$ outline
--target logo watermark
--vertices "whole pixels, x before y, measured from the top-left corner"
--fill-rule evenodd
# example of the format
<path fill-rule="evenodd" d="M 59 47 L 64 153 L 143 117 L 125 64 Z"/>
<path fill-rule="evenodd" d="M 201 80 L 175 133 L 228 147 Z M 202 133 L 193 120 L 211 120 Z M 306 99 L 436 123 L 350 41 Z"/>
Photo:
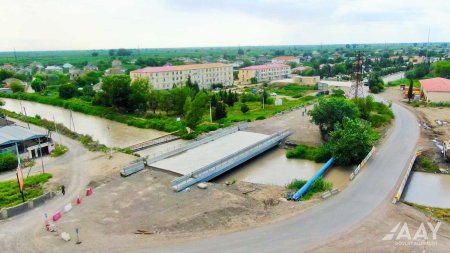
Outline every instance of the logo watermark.
<path fill-rule="evenodd" d="M 439 222 L 434 225 L 428 221 L 426 224 L 422 222 L 419 227 L 415 232 L 410 230 L 406 222 L 403 223 L 399 222 L 393 229 L 382 238 L 383 241 L 390 241 L 394 240 L 396 245 L 415 246 L 433 245 L 437 245 L 437 234 L 439 229 L 441 225 L 441 222 Z"/>

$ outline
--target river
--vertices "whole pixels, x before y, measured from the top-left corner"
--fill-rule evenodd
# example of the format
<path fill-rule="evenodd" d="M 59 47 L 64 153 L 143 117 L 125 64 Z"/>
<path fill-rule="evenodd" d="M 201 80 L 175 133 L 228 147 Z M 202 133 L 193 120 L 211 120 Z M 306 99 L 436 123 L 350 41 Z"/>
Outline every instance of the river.
<path fill-rule="evenodd" d="M 434 174 L 422 172 L 413 172 L 410 176 L 408 184 L 403 195 L 403 199 L 408 202 L 433 207 L 450 208 L 450 175 L 440 174 Z"/>
<path fill-rule="evenodd" d="M 115 147 L 126 147 L 167 134 L 163 132 L 151 129 L 141 129 L 106 119 L 75 112 L 72 112 L 73 121 L 75 126 L 75 132 L 82 134 L 87 134 L 91 136 L 96 140 L 105 145 Z M 72 128 L 70 122 L 70 111 L 63 108 L 27 101 L 21 101 L 13 99 L 1 98 L 6 104 L 1 108 L 18 113 L 21 113 L 20 102 L 25 109 L 28 116 L 40 115 L 41 118 L 53 121 L 53 117 L 55 118 L 56 122 L 61 123 L 68 128 Z"/>
<path fill-rule="evenodd" d="M 310 179 L 324 164 L 302 159 L 287 159 L 285 155 L 286 150 L 282 148 L 275 148 L 233 169 L 229 172 L 219 177 L 214 181 L 221 182 L 231 181 L 235 180 L 263 184 L 270 184 L 274 185 L 285 186 L 295 179 Z M 350 169 L 339 167 L 331 167 L 325 174 L 324 179 L 333 183 L 333 187 L 342 190 L 348 185 L 349 179 Z"/>

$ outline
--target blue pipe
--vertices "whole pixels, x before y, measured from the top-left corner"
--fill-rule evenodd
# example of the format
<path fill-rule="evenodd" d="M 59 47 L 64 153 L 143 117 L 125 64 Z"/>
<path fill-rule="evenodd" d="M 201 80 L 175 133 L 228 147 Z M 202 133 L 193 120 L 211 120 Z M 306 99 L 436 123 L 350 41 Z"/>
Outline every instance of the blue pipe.
<path fill-rule="evenodd" d="M 334 161 L 336 159 L 333 157 L 329 160 L 328 160 L 326 164 L 309 180 L 308 180 L 306 184 L 304 185 L 293 195 L 292 199 L 296 200 L 296 201 L 300 200 L 303 196 L 308 191 L 311 186 L 319 177 L 323 175 L 325 171 L 329 168 Z"/>

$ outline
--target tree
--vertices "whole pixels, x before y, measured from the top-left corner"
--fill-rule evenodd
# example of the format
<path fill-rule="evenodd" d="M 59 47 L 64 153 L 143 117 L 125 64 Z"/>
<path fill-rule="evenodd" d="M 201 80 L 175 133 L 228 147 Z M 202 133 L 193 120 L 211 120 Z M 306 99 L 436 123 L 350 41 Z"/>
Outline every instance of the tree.
<path fill-rule="evenodd" d="M 43 91 L 44 89 L 45 91 L 45 85 L 41 78 L 37 77 L 32 81 L 31 82 L 31 86 L 34 91 L 39 93 Z"/>
<path fill-rule="evenodd" d="M 119 56 L 128 56 L 132 54 L 132 51 L 130 50 L 128 50 L 124 48 L 119 48 L 116 53 Z"/>
<path fill-rule="evenodd" d="M 331 96 L 333 97 L 344 98 L 345 98 L 345 92 L 341 89 L 333 89 L 332 92 Z"/>
<path fill-rule="evenodd" d="M 352 119 L 359 117 L 359 111 L 356 105 L 350 101 L 343 98 L 337 98 L 331 97 L 329 98 L 320 99 L 319 101 L 309 113 L 312 117 L 312 122 L 319 126 L 322 136 L 326 138 L 329 133 L 334 130 L 335 125 L 342 122 L 345 117 Z"/>
<path fill-rule="evenodd" d="M 241 106 L 241 110 L 243 114 L 244 114 L 249 111 L 249 108 L 247 104 L 245 103 L 244 102 Z"/>
<path fill-rule="evenodd" d="M 357 105 L 360 113 L 360 118 L 366 120 L 370 120 L 370 116 L 372 111 L 373 111 L 375 104 L 374 97 L 372 96 L 366 96 L 368 97 L 363 97 L 353 98 L 351 101 Z"/>
<path fill-rule="evenodd" d="M 115 49 L 111 49 L 108 51 L 109 55 L 110 56 L 114 56 L 116 54 L 116 50 Z"/>
<path fill-rule="evenodd" d="M 192 97 L 188 96 L 185 101 L 185 103 L 183 109 L 183 115 L 186 116 L 187 116 L 190 110 L 191 110 L 192 102 L 191 98 Z"/>
<path fill-rule="evenodd" d="M 168 92 L 172 95 L 173 101 L 172 100 L 174 112 L 175 111 L 178 115 L 183 115 L 184 111 L 184 105 L 187 97 L 189 96 L 193 97 L 192 91 L 187 87 L 177 87 Z"/>
<path fill-rule="evenodd" d="M 13 82 L 10 84 L 10 88 L 13 93 L 20 92 L 24 92 L 25 88 L 24 85 L 23 85 L 19 82 Z"/>
<path fill-rule="evenodd" d="M 450 61 L 440 61 L 442 62 L 437 62 L 433 64 L 432 68 L 432 72 L 433 76 L 437 77 L 450 78 Z"/>
<path fill-rule="evenodd" d="M 76 96 L 77 92 L 78 92 L 77 87 L 73 84 L 64 84 L 59 87 L 59 97 L 65 99 L 69 99 L 75 96 Z"/>
<path fill-rule="evenodd" d="M 226 107 L 224 103 L 221 101 L 219 101 L 216 106 L 214 112 L 213 116 L 213 120 L 218 120 L 226 117 L 227 115 Z"/>
<path fill-rule="evenodd" d="M 218 101 L 217 102 L 217 97 L 214 93 L 211 98 L 211 106 L 214 107 L 216 106 Z"/>
<path fill-rule="evenodd" d="M 158 109 L 159 105 L 160 98 L 161 96 L 161 92 L 158 90 L 153 90 L 155 91 L 151 91 L 148 98 L 148 102 L 149 108 L 154 112 L 152 113 L 156 113 L 156 109 Z"/>
<path fill-rule="evenodd" d="M 342 123 L 338 123 L 335 130 L 330 133 L 330 140 L 331 152 L 336 161 L 337 164 L 342 165 L 348 165 L 360 163 L 370 151 L 377 138 L 377 133 L 372 128 L 369 123 L 356 119 L 344 118 Z"/>
<path fill-rule="evenodd" d="M 186 116 L 186 123 L 190 128 L 194 128 L 200 123 L 203 116 L 206 110 L 206 106 L 209 100 L 208 96 L 205 92 L 201 92 L 196 95 L 194 100 L 193 100 L 188 112 Z"/>
<path fill-rule="evenodd" d="M 132 91 L 130 84 L 131 81 L 129 76 L 125 75 L 111 75 L 104 77 L 102 85 L 102 89 L 106 95 L 107 103 L 114 107 L 124 109 L 128 108 L 129 102 L 129 96 Z"/>
<path fill-rule="evenodd" d="M 17 158 L 15 154 L 11 152 L 7 152 L 3 153 L 0 153 L 0 172 L 15 169 L 17 166 Z"/>
<path fill-rule="evenodd" d="M 98 83 L 103 73 L 98 71 L 90 71 L 79 76 L 75 81 L 79 87 L 82 87 L 88 85 L 93 85 Z"/>
<path fill-rule="evenodd" d="M 371 74 L 368 79 L 369 84 L 369 88 L 372 93 L 378 93 L 384 89 L 384 83 L 382 79 L 379 75 L 380 74 L 375 73 L 373 74 Z"/>
<path fill-rule="evenodd" d="M 414 80 L 410 79 L 410 83 L 407 96 L 408 96 L 408 102 L 412 101 L 410 100 L 413 99 L 414 96 L 413 91 L 413 81 Z"/>
<path fill-rule="evenodd" d="M 149 108 L 148 105 L 148 99 L 150 95 L 150 87 L 148 79 L 135 79 L 131 84 L 131 93 L 129 99 L 129 104 L 128 111 L 132 112 L 135 111 L 144 112 Z"/>
<path fill-rule="evenodd" d="M 90 55 L 94 56 L 92 57 L 96 57 L 100 54 L 98 52 L 94 52 Z"/>
<path fill-rule="evenodd" d="M 11 71 L 6 70 L 4 69 L 0 69 L 0 81 L 2 81 L 8 78 L 10 78 L 14 76 L 14 73 Z"/>

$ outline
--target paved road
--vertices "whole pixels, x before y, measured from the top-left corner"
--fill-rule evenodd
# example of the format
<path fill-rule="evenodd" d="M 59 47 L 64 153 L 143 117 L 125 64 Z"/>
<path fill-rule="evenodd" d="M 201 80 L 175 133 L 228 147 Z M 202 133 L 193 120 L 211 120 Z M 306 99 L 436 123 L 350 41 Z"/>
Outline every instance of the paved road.
<path fill-rule="evenodd" d="M 414 150 L 419 136 L 419 129 L 417 120 L 413 114 L 401 106 L 394 104 L 393 108 L 396 119 L 389 138 L 382 143 L 373 157 L 359 175 L 348 187 L 345 191 L 298 216 L 272 225 L 197 241 L 174 245 L 169 247 L 146 249 L 141 252 L 182 252 L 186 253 L 193 252 L 297 252 L 324 243 L 330 238 L 347 231 L 362 221 L 383 202 L 391 201 L 401 177 Z"/>
<path fill-rule="evenodd" d="M 33 236 L 37 230 L 43 229 L 44 219 L 44 212 L 50 215 L 57 210 L 62 210 L 65 204 L 74 199 L 85 187 L 89 181 L 87 170 L 86 162 L 94 153 L 88 151 L 78 142 L 64 136 L 60 136 L 53 134 L 57 141 L 61 140 L 62 144 L 69 148 L 70 151 L 53 163 L 56 164 L 65 164 L 64 178 L 62 180 L 67 190 L 66 196 L 59 196 L 42 206 L 6 220 L 0 221 L 0 252 L 35 252 L 35 245 L 39 243 Z M 31 126 L 34 128 L 44 131 L 41 127 Z"/>
<path fill-rule="evenodd" d="M 398 73 L 391 74 L 383 77 L 383 80 L 386 85 L 389 82 L 404 78 L 405 72 L 396 72 Z"/>

